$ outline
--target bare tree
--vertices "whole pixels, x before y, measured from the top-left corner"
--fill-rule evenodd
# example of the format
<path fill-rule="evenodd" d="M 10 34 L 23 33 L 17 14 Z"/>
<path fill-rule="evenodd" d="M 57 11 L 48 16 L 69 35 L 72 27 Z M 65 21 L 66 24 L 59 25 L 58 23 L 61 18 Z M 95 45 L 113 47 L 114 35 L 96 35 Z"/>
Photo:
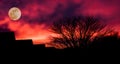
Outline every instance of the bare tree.
<path fill-rule="evenodd" d="M 61 20 L 58 21 L 53 23 L 52 28 L 51 27 L 52 32 L 54 32 L 57 36 L 58 37 L 53 37 L 52 41 L 55 43 L 61 44 L 68 48 L 71 47 L 69 48 L 73 47 L 71 48 L 80 47 L 86 47 L 93 39 L 98 37 L 98 35 L 101 36 L 99 35 L 103 36 L 111 32 L 110 30 L 106 30 L 105 27 L 106 29 L 106 25 L 101 23 L 99 19 L 93 17 L 87 16 L 89 17 L 78 17 L 68 18 Z"/>

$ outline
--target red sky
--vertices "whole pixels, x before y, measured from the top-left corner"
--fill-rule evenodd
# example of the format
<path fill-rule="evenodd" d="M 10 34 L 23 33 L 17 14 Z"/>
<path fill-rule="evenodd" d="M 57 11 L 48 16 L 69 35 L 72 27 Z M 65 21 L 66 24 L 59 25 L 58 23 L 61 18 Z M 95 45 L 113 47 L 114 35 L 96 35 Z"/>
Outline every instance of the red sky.
<path fill-rule="evenodd" d="M 50 30 L 49 29 L 53 21 L 55 21 L 60 18 L 68 17 L 73 16 L 86 15 L 84 16 L 91 15 L 92 15 L 100 17 L 103 19 L 103 23 L 104 22 L 115 27 L 117 29 L 114 29 L 120 31 L 120 0 L 1 0 L 0 3 L 0 30 L 3 31 L 14 31 L 16 39 L 33 39 L 34 43 L 35 44 L 46 43 L 50 41 L 50 36 L 54 35 L 50 32 Z M 13 7 L 18 7 L 21 11 L 22 13 L 22 17 L 17 21 L 13 21 L 9 19 L 8 14 L 9 9 Z"/>

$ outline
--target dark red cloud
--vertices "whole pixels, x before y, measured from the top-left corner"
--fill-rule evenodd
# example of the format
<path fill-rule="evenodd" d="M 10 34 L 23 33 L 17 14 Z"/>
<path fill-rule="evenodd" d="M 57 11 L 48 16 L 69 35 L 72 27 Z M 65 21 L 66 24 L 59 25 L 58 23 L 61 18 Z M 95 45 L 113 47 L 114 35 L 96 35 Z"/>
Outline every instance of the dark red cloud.
<path fill-rule="evenodd" d="M 119 5 L 120 0 L 1 0 L 0 3 L 0 28 L 3 28 L 0 30 L 6 31 L 10 31 L 8 30 L 14 31 L 16 35 L 16 39 L 33 39 L 35 43 L 44 43 L 49 41 L 49 37 L 54 34 L 50 33 L 52 32 L 49 32 L 50 24 L 51 26 L 52 22 L 57 20 L 58 19 L 67 17 L 83 15 L 83 16 L 92 15 L 100 17 L 104 19 L 104 21 L 102 22 L 109 23 L 107 24 L 117 26 L 116 28 L 117 30 L 120 29 L 119 27 L 120 23 L 120 11 L 120 3 Z M 8 16 L 8 10 L 12 7 L 16 7 L 20 8 L 22 12 L 22 16 L 21 19 L 15 22 L 10 20 Z"/>

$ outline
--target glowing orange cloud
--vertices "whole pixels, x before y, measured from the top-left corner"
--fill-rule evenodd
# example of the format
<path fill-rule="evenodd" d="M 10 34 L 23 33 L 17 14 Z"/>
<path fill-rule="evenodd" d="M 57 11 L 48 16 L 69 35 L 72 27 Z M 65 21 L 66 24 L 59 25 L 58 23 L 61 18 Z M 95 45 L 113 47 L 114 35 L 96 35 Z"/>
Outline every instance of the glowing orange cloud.
<path fill-rule="evenodd" d="M 49 31 L 48 27 L 47 29 L 45 24 L 40 24 L 42 25 L 38 24 L 34 24 L 34 25 L 26 23 L 22 23 L 21 21 L 11 21 L 7 16 L 4 20 L 0 21 L 0 25 L 7 23 L 8 24 L 8 28 L 12 31 L 16 32 L 15 33 L 16 40 L 23 40 L 28 39 L 32 39 L 34 44 L 38 44 L 49 43 L 50 41 L 49 37 L 53 34 Z"/>
<path fill-rule="evenodd" d="M 4 18 L 4 20 L 0 20 L 0 25 L 7 23 L 9 20 L 9 18 Z"/>
<path fill-rule="evenodd" d="M 48 37 L 52 34 L 48 31 L 46 31 L 48 30 L 43 28 L 46 27 L 42 24 L 43 25 L 36 25 L 32 26 L 28 24 L 22 24 L 18 22 L 18 23 L 11 22 L 9 25 L 9 28 L 14 31 L 16 32 L 16 39 L 32 39 L 35 45 L 36 44 L 45 43 L 49 42 L 49 41 Z M 16 25 L 16 26 L 15 27 L 15 25 Z"/>

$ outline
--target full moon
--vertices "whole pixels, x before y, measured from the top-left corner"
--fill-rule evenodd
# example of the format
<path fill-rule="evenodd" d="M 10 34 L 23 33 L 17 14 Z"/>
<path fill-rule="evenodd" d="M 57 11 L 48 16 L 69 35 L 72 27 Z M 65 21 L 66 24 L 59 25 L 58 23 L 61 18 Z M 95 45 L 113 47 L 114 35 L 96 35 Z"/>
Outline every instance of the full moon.
<path fill-rule="evenodd" d="M 8 13 L 10 19 L 13 20 L 19 20 L 21 16 L 21 12 L 19 8 L 15 7 L 14 7 L 10 8 L 10 9 Z"/>

